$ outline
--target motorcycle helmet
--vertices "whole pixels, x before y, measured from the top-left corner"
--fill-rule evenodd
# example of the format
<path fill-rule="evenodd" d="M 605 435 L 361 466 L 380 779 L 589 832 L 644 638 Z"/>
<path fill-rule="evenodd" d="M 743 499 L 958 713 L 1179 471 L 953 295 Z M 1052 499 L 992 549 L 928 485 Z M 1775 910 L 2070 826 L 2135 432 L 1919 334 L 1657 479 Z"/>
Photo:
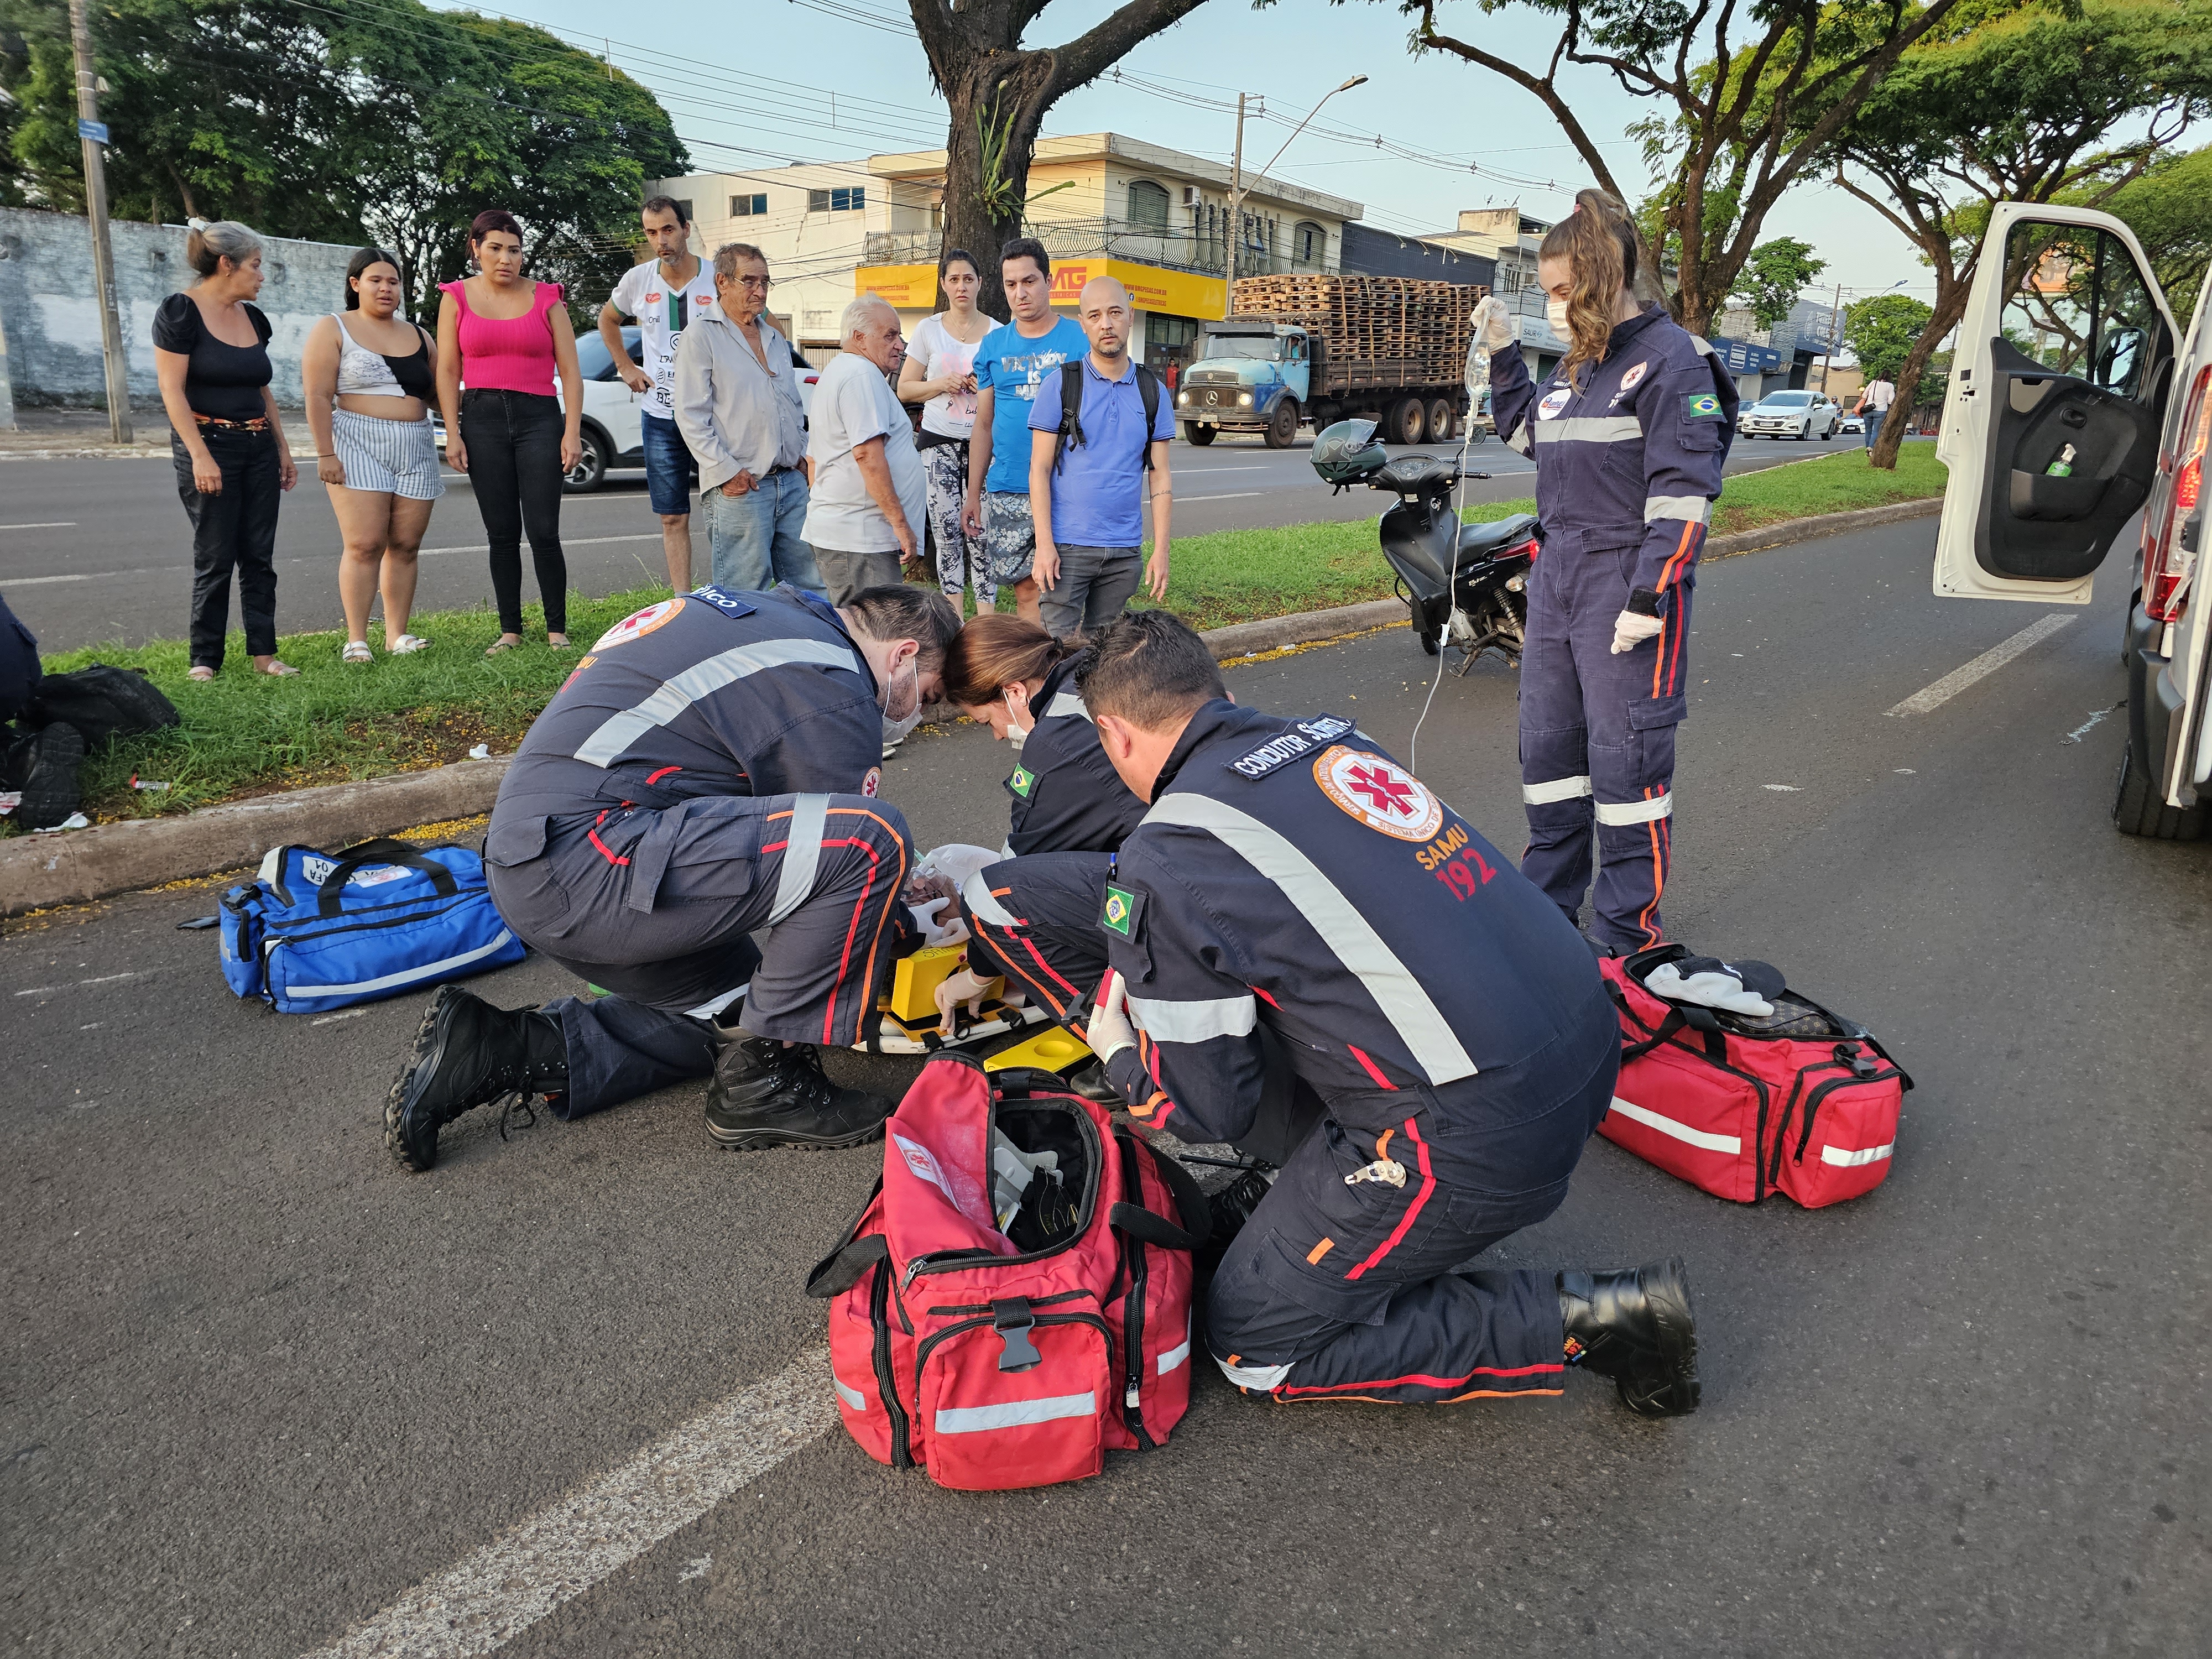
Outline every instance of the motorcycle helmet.
<path fill-rule="evenodd" d="M 1360 483 L 1388 463 L 1387 452 L 1374 440 L 1378 423 L 1370 418 L 1351 418 L 1334 423 L 1316 436 L 1310 455 L 1311 465 L 1322 480 L 1337 485 Z"/>

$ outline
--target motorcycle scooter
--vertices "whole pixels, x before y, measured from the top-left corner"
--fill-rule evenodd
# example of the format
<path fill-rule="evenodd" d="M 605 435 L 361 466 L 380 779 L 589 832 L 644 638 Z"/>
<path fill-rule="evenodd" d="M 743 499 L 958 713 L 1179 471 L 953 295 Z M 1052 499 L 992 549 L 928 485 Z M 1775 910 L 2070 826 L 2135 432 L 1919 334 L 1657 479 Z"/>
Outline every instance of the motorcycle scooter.
<path fill-rule="evenodd" d="M 1397 495 L 1398 503 L 1383 514 L 1379 526 L 1382 553 L 1395 574 L 1395 590 L 1408 605 L 1413 628 L 1426 653 L 1437 656 L 1446 645 L 1462 653 L 1455 672 L 1462 677 L 1484 652 L 1494 651 L 1517 670 L 1525 638 L 1528 580 L 1539 548 L 1537 520 L 1526 513 L 1489 523 L 1462 524 L 1451 496 L 1461 478 L 1486 479 L 1487 472 L 1463 472 L 1459 461 L 1419 454 L 1390 458 L 1374 437 L 1376 422 L 1362 418 L 1340 422 L 1317 436 L 1311 456 L 1315 471 L 1337 491 L 1361 485 Z"/>

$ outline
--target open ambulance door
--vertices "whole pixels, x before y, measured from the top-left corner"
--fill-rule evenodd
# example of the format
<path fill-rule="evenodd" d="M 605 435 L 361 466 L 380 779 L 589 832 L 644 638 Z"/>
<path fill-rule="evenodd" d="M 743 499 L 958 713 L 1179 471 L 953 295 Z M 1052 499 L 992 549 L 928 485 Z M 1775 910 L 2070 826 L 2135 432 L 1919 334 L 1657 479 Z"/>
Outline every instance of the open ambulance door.
<path fill-rule="evenodd" d="M 2150 493 L 2157 470 L 2160 433 L 2172 388 L 2177 331 L 2136 239 L 2118 218 L 2092 210 L 2017 204 L 1994 208 L 1961 325 L 1936 448 L 1949 473 L 1938 534 L 1933 587 L 1938 596 L 2087 605 L 2094 571 Z"/>

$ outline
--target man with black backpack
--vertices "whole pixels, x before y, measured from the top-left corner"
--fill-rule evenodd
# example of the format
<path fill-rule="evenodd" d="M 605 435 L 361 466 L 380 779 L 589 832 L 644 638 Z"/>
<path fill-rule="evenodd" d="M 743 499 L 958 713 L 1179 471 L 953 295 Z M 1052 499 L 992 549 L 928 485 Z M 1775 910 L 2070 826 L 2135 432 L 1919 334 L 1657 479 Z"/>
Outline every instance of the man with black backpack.
<path fill-rule="evenodd" d="M 1154 549 L 1141 568 L 1141 581 L 1155 603 L 1164 599 L 1169 580 L 1171 499 L 1169 453 L 1174 414 L 1156 376 L 1128 356 L 1133 315 L 1128 292 L 1117 279 L 1094 277 L 1082 290 L 1079 315 L 1091 349 L 1084 359 L 1062 365 L 1057 376 L 1039 385 L 1028 419 L 1032 434 L 1030 497 L 1036 532 L 1035 575 L 1040 588 L 1040 620 L 1056 638 L 1097 631 L 1118 617 L 1139 588 L 1142 529 L 1139 489 L 1151 503 Z"/>

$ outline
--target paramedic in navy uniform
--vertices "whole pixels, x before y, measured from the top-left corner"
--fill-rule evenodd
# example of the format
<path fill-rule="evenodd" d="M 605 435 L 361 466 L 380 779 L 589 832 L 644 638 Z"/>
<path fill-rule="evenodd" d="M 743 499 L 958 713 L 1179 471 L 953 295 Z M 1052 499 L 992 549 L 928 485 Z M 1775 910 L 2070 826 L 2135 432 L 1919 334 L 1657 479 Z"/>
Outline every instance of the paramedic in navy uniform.
<path fill-rule="evenodd" d="M 441 990 L 386 1102 L 386 1144 L 405 1168 L 429 1169 L 444 1123 L 502 1097 L 545 1097 L 556 1116 L 578 1117 L 689 1077 L 714 1073 L 706 1112 L 710 1135 L 725 1146 L 844 1146 L 874 1138 L 891 1103 L 826 1082 L 814 1044 L 853 1044 L 906 932 L 900 897 L 912 864 L 910 837 L 898 810 L 875 798 L 885 737 L 908 730 L 939 690 L 945 648 L 958 629 L 957 614 L 935 591 L 902 586 L 864 589 L 841 609 L 791 587 L 738 593 L 709 586 L 636 612 L 600 637 L 535 723 L 503 780 L 485 842 L 487 876 L 501 915 L 525 942 L 613 995 L 505 1012 L 454 986 Z"/>
<path fill-rule="evenodd" d="M 1251 1127 L 1263 1089 L 1265 1031 L 1328 1107 L 1228 1248 L 1208 1296 L 1206 1342 L 1226 1376 L 1248 1395 L 1416 1403 L 1559 1391 L 1571 1362 L 1616 1379 L 1624 1401 L 1648 1416 L 1687 1413 L 1698 1401 L 1690 1292 L 1680 1259 L 1619 1272 L 1461 1271 L 1461 1263 L 1559 1207 L 1585 1141 L 1611 1103 L 1620 1030 L 1589 948 L 1554 906 L 1464 822 L 1344 719 L 1263 715 L 1217 697 L 1212 659 L 1196 634 L 1166 612 L 1128 615 L 1100 632 L 1079 679 L 1106 754 L 1150 811 L 1125 842 L 1101 914 L 1112 965 L 1088 1037 L 1124 1097 L 1171 1097 L 1148 1118 L 1189 1141 L 1240 1140 Z"/>
<path fill-rule="evenodd" d="M 1735 432 L 1738 393 L 1709 344 L 1675 325 L 1659 303 L 1640 308 L 1629 290 L 1636 272 L 1636 238 L 1619 204 L 1603 191 L 1588 189 L 1540 243 L 1538 271 L 1553 328 L 1572 345 L 1542 388 L 1532 384 L 1504 305 L 1487 298 L 1477 308 L 1474 325 L 1489 347 L 1495 427 L 1509 446 L 1535 460 L 1542 550 L 1530 579 L 1526 641 L 1520 674 L 1520 752 L 1529 839 L 1521 870 L 1573 920 L 1591 887 L 1593 818 L 1598 852 L 1592 938 L 1611 950 L 1639 949 L 1662 938 L 1660 903 L 1670 862 L 1676 727 L 1686 714 L 1687 649 L 1695 563 Z"/>

